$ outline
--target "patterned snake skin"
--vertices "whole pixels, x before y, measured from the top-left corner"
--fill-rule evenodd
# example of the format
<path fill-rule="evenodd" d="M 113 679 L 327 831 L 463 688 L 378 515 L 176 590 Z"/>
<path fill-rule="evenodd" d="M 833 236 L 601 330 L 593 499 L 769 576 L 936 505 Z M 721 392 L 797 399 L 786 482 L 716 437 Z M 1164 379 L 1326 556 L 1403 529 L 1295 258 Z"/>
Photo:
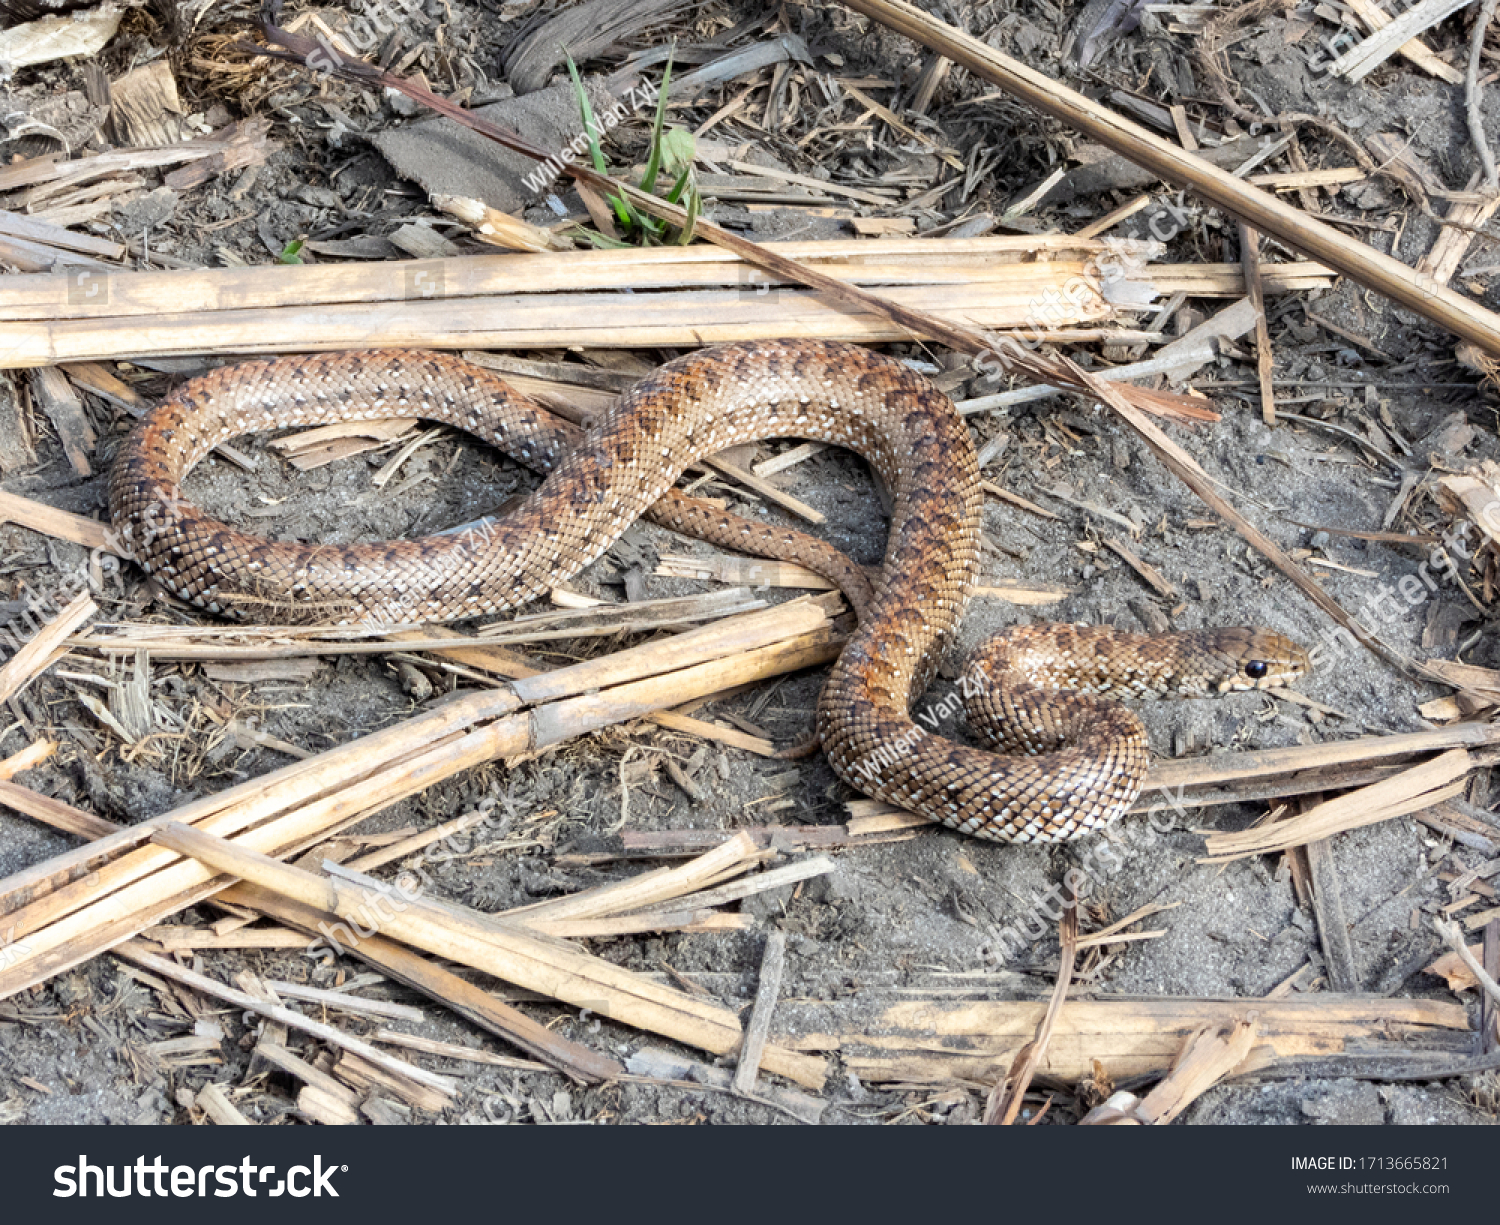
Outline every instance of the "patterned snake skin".
<path fill-rule="evenodd" d="M 1262 688 L 1286 682 L 1308 668 L 1301 648 L 1269 630 L 1227 630 L 1144 636 L 1067 626 L 1031 626 L 998 635 L 977 653 L 962 683 L 971 726 L 1003 755 L 945 740 L 909 713 L 953 640 L 976 572 L 981 506 L 979 471 L 968 429 L 944 394 L 899 362 L 844 343 L 787 341 L 722 345 L 672 361 L 619 398 L 584 435 L 476 366 L 437 352 L 387 351 L 286 358 L 222 369 L 188 383 L 144 420 L 121 448 L 111 479 L 111 514 L 135 558 L 169 591 L 221 616 L 265 620 L 418 622 L 462 619 L 519 606 L 583 570 L 641 515 L 727 548 L 803 563 L 836 583 L 853 602 L 860 622 L 824 686 L 817 714 L 818 737 L 834 771 L 853 788 L 978 837 L 1007 842 L 1064 841 L 1108 825 L 1130 806 L 1140 789 L 1149 755 L 1144 728 L 1131 713 L 1083 693 L 1049 693 L 1075 687 L 1115 696 Z M 213 447 L 241 433 L 388 416 L 418 416 L 463 428 L 550 476 L 509 515 L 481 529 L 415 540 L 327 547 L 248 536 L 208 517 L 181 497 L 181 478 Z M 885 564 L 877 590 L 843 554 L 801 533 L 751 522 L 671 489 L 689 464 L 736 444 L 778 437 L 810 438 L 850 448 L 871 462 L 895 500 Z"/>

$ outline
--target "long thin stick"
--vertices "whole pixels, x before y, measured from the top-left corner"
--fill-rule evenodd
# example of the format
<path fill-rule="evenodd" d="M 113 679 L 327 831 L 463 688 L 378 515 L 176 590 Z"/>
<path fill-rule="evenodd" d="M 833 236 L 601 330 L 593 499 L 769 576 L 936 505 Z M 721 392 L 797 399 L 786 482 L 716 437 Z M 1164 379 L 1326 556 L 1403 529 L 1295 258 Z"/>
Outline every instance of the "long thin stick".
<path fill-rule="evenodd" d="M 1489 974 L 1469 949 L 1466 941 L 1456 924 L 1433 917 L 1433 924 L 1436 931 L 1458 956 L 1473 975 L 1481 988 L 1492 997 L 1496 1004 L 1500 1004 L 1500 985 Z"/>

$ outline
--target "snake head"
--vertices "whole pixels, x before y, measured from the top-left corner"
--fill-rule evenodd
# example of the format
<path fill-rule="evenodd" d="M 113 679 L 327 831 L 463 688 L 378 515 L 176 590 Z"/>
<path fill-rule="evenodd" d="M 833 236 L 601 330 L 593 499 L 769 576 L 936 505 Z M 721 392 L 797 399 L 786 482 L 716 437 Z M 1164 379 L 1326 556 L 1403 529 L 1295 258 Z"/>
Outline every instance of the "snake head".
<path fill-rule="evenodd" d="M 1261 689 L 1283 686 L 1311 672 L 1311 662 L 1306 651 L 1294 641 L 1277 632 L 1257 627 L 1218 630 L 1222 637 L 1220 647 L 1227 659 L 1227 665 L 1218 687 L 1220 692 Z"/>

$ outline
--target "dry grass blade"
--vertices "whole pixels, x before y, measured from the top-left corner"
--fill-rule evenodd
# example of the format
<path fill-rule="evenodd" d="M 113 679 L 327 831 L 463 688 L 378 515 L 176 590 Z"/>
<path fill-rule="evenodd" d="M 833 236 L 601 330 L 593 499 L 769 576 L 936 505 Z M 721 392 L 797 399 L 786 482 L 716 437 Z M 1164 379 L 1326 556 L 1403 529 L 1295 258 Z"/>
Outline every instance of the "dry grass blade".
<path fill-rule="evenodd" d="M 1371 633 L 1340 606 L 1323 588 L 1268 537 L 1246 519 L 1215 489 L 1213 480 L 1191 456 L 1151 421 L 1128 404 L 1111 400 L 1111 405 L 1137 432 L 1162 462 L 1200 498 L 1285 575 L 1316 605 L 1369 649 L 1410 675 L 1420 675 L 1423 669 Z"/>
<path fill-rule="evenodd" d="M 56 751 L 57 743 L 49 740 L 38 740 L 8 757 L 0 761 L 0 781 L 9 781 L 17 774 L 33 768 L 49 758 Z"/>

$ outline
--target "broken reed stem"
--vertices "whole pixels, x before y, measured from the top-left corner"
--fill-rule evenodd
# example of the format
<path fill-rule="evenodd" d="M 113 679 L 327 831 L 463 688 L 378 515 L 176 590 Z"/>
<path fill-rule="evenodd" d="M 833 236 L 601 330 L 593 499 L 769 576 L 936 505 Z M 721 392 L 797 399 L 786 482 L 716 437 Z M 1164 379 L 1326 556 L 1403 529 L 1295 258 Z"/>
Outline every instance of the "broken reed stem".
<path fill-rule="evenodd" d="M 1090 1074 L 1097 1059 L 1118 1079 L 1164 1072 L 1180 1057 L 1185 1044 L 1201 1027 L 1231 1025 L 1256 1012 L 1257 1044 L 1241 1073 L 1282 1061 L 1363 1054 L 1404 1055 L 1426 1051 L 1452 1058 L 1455 1036 L 1472 1033 L 1468 1010 L 1461 1004 L 1442 1001 L 1324 994 L 1280 999 L 1227 1000 L 1166 997 L 1066 1001 L 1040 1072 L 1068 1082 Z M 951 1084 L 954 1080 L 989 1085 L 1011 1065 L 1018 1050 L 1033 1038 L 1047 1007 L 1045 1002 L 944 999 L 905 999 L 842 1026 L 831 1019 L 821 1049 L 837 1049 L 845 1067 L 865 1081 Z"/>
<path fill-rule="evenodd" d="M 0 880 L 0 916 L 26 954 L 0 967 L 0 998 L 70 967 L 222 888 L 224 883 L 196 862 L 143 842 L 168 821 L 189 824 L 265 855 L 292 855 L 394 802 L 476 764 L 543 748 L 582 734 L 731 686 L 830 660 L 839 650 L 825 614 L 813 600 L 801 600 L 609 656 L 515 682 L 524 695 L 510 687 L 468 696 L 427 714 L 130 828 Z M 654 665 L 676 669 L 663 675 L 617 682 L 649 671 Z M 570 693 L 579 695 L 522 710 L 523 705 Z"/>
<path fill-rule="evenodd" d="M 1043 1060 L 1070 987 L 1079 944 L 1079 922 L 1077 900 L 1070 892 L 1066 898 L 1059 929 L 1060 945 L 1060 963 L 1057 980 L 1045 1011 L 1032 1040 L 1018 1052 L 1006 1077 L 997 1083 L 988 1100 L 984 1124 L 1007 1126 L 1014 1123 L 1031 1082 Z"/>
<path fill-rule="evenodd" d="M 1437 933 L 1459 957 L 1475 978 L 1477 984 L 1500 1006 L 1500 986 L 1470 950 L 1457 924 L 1433 916 L 1433 926 Z"/>
<path fill-rule="evenodd" d="M 616 1079 L 624 1070 L 616 1061 L 557 1034 L 394 940 L 375 933 L 348 941 L 344 949 L 386 975 L 424 993 L 446 1007 L 584 1084 Z M 340 915 L 241 881 L 220 892 L 221 901 L 256 911 L 307 934 L 309 948 L 339 939 L 338 929 L 349 930 Z M 96 838 L 115 831 L 118 826 L 11 784 L 5 800 L 50 825 Z M 680 890 L 707 880 L 721 879 L 732 863 L 741 871 L 763 857 L 742 834 L 737 844 L 705 856 L 707 871 L 678 872 L 673 886 Z M 782 882 L 784 869 L 762 874 L 745 885 L 745 892 L 774 887 Z M 831 871 L 831 862 L 821 858 L 813 863 L 788 865 L 801 871 L 800 879 L 816 871 Z M 479 916 L 475 921 L 504 929 L 506 917 Z M 683 899 L 699 905 L 720 904 L 705 893 Z M 382 886 L 378 891 L 377 905 L 389 899 Z M 670 891 L 658 885 L 651 893 L 662 897 Z M 39 809 L 25 799 L 46 801 Z M 538 922 L 537 931 L 545 933 L 548 925 Z M 232 842 L 221 844 L 233 852 Z"/>
<path fill-rule="evenodd" d="M 282 1025 L 308 1033 L 331 1045 L 353 1052 L 400 1078 L 414 1081 L 451 1098 L 456 1091 L 457 1081 L 392 1057 L 366 1042 L 336 1027 L 315 1021 L 292 1009 L 265 1001 L 184 967 L 169 959 L 152 952 L 139 942 L 130 940 L 113 950 L 117 956 L 151 973 L 177 981 L 207 996 L 225 1001 L 242 1010 L 254 1012 Z"/>
<path fill-rule="evenodd" d="M 603 918 L 658 905 L 710 887 L 741 873 L 765 856 L 749 839 L 736 837 L 680 866 L 655 869 L 619 883 L 598 886 L 572 895 L 531 904 L 504 912 L 505 917 L 530 927 L 553 921 Z"/>
<path fill-rule="evenodd" d="M 1108 1102 L 1092 1111 L 1081 1121 L 1081 1125 L 1165 1125 L 1177 1117 L 1206 1091 L 1240 1067 L 1249 1056 L 1257 1035 L 1254 1021 L 1238 1020 L 1222 1026 L 1207 1026 L 1190 1036 L 1166 1077 L 1142 1100 L 1124 1092 L 1114 1095 Z"/>
<path fill-rule="evenodd" d="M 372 927 L 390 939 L 482 971 L 503 980 L 640 1029 L 651 1031 L 720 1055 L 737 1050 L 744 1036 L 736 1012 L 654 983 L 569 945 L 556 943 L 451 904 L 437 904 L 410 892 L 370 889 L 307 872 L 182 825 L 171 824 L 155 830 L 155 840 L 203 863 L 208 869 L 236 877 L 310 907 L 328 911 L 360 929 Z M 776 1048 L 765 1050 L 764 1066 L 810 1087 L 822 1086 L 825 1071 L 821 1059 Z M 327 940 L 344 943 L 358 939 L 347 925 L 339 934 L 325 933 Z M 739 852 L 754 850 L 747 838 Z"/>
<path fill-rule="evenodd" d="M 767 936 L 757 989 L 732 1083 L 733 1092 L 742 1096 L 752 1097 L 759 1069 L 763 1062 L 773 1016 L 779 997 L 783 973 L 787 937 L 783 931 L 771 930 Z"/>
<path fill-rule="evenodd" d="M 0 670 L 0 703 L 13 697 L 67 650 L 66 641 L 74 631 L 97 612 L 98 608 L 89 594 L 85 592 L 78 595 L 28 641 L 20 646 Z M 6 636 L 14 638 L 13 633 L 7 629 Z"/>
<path fill-rule="evenodd" d="M 1152 762 L 1141 794 L 1176 791 L 1313 770 L 1326 770 L 1336 766 L 1388 762 L 1392 759 L 1452 748 L 1479 748 L 1500 743 L 1500 726 L 1480 723 L 1459 723 L 1424 732 L 1357 737 L 1349 740 L 1229 753 L 1216 753 L 1201 757 Z"/>
<path fill-rule="evenodd" d="M 1298 816 L 1274 824 L 1230 834 L 1209 834 L 1206 843 L 1207 854 L 1200 862 L 1217 863 L 1284 850 L 1349 830 L 1409 814 L 1460 794 L 1473 763 L 1469 753 L 1462 749 L 1453 749 L 1380 782 L 1363 787 L 1313 807 Z"/>
<path fill-rule="evenodd" d="M 44 739 L 33 742 L 21 750 L 0 761 L 0 781 L 8 781 L 17 774 L 34 768 L 53 754 L 58 747 L 56 742 Z"/>

